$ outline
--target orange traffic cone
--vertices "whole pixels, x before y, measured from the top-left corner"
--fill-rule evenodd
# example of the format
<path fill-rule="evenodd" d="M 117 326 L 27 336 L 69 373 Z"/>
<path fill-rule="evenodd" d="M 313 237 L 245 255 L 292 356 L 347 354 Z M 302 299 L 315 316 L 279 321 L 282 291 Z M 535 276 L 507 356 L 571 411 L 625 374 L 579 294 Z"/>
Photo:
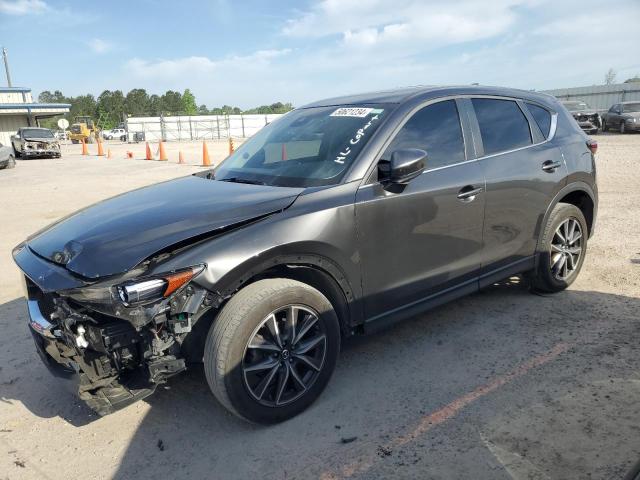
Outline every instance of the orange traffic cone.
<path fill-rule="evenodd" d="M 286 144 L 284 143 L 282 143 L 281 150 L 281 160 L 284 161 L 288 159 L 287 156 Z"/>
<path fill-rule="evenodd" d="M 203 157 L 202 166 L 209 166 L 212 164 L 211 163 L 207 147 L 206 142 L 207 141 L 203 141 Z"/>
<path fill-rule="evenodd" d="M 112 153 L 110 149 L 108 149 L 107 152 L 107 158 L 110 159 L 112 158 Z"/>
<path fill-rule="evenodd" d="M 235 150 L 233 140 L 230 136 L 229 139 L 229 155 L 233 154 L 234 150 Z"/>
<path fill-rule="evenodd" d="M 98 147 L 97 156 L 104 156 L 104 151 L 102 142 L 99 138 L 97 142 L 98 143 Z"/>
<path fill-rule="evenodd" d="M 164 144 L 162 140 L 160 140 L 159 147 L 159 160 L 162 161 L 167 161 L 168 159 L 165 151 Z"/>
<path fill-rule="evenodd" d="M 146 142 L 146 160 L 153 160 L 153 155 L 152 155 L 150 147 L 148 142 Z"/>
<path fill-rule="evenodd" d="M 82 155 L 87 156 L 89 155 L 88 148 L 86 143 L 84 139 L 82 139 Z"/>
<path fill-rule="evenodd" d="M 134 158 L 133 156 L 133 152 L 129 151 L 127 151 L 126 154 L 125 158 L 129 158 L 130 159 Z"/>
<path fill-rule="evenodd" d="M 182 151 L 179 151 L 179 157 L 178 164 L 185 164 L 184 156 Z"/>

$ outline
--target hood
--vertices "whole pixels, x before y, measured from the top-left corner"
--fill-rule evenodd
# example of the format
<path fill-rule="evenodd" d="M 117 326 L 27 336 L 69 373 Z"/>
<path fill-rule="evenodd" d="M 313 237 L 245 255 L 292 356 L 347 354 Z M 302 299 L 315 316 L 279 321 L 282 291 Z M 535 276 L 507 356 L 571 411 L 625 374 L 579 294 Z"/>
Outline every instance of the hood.
<path fill-rule="evenodd" d="M 180 242 L 287 208 L 303 190 L 299 188 L 272 187 L 216 181 L 197 176 L 190 176 L 139 189 L 104 201 L 69 216 L 36 234 L 27 241 L 29 248 L 40 256 L 65 267 L 72 272 L 90 279 L 126 272 L 157 252 Z"/>
<path fill-rule="evenodd" d="M 58 139 L 49 137 L 44 138 L 38 137 L 21 137 L 26 141 L 36 142 L 49 143 L 58 142 Z"/>
<path fill-rule="evenodd" d="M 587 115 L 589 116 L 597 114 L 598 112 L 594 110 L 581 110 L 577 111 L 574 111 L 570 112 L 574 117 L 580 115 Z"/>

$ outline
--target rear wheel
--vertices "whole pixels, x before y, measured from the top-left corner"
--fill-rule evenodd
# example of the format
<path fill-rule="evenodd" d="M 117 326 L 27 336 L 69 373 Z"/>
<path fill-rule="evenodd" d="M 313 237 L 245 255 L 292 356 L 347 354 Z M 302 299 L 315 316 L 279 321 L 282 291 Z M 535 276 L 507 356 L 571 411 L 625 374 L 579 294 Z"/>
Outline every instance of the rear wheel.
<path fill-rule="evenodd" d="M 73 139 L 71 140 L 72 144 L 78 144 L 79 142 L 79 140 Z"/>
<path fill-rule="evenodd" d="M 234 414 L 253 422 L 267 424 L 283 421 L 300 413 L 315 401 L 327 384 L 336 364 L 340 341 L 339 323 L 332 305 L 322 293 L 307 284 L 287 279 L 264 279 L 251 284 L 238 292 L 219 313 L 210 330 L 205 344 L 204 365 L 207 381 L 215 397 Z"/>
<path fill-rule="evenodd" d="M 588 229 L 585 218 L 580 209 L 571 204 L 559 203 L 554 208 L 547 222 L 541 242 L 541 250 L 538 261 L 538 265 L 532 276 L 532 282 L 534 289 L 546 292 L 558 292 L 567 288 L 577 277 L 584 261 L 587 245 Z"/>

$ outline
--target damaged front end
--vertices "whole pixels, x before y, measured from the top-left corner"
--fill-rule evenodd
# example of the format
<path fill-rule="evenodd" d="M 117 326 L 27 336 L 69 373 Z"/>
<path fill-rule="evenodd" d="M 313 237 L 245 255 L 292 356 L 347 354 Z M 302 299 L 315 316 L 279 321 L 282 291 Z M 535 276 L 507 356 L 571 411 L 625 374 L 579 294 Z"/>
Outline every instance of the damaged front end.
<path fill-rule="evenodd" d="M 176 271 L 129 279 L 119 278 L 52 292 L 46 276 L 29 276 L 29 268 L 33 262 L 23 261 L 27 257 L 34 257 L 39 263 L 43 261 L 24 247 L 15 257 L 26 273 L 24 277 L 31 329 L 39 354 L 55 376 L 72 377 L 78 382 L 78 396 L 100 415 L 109 414 L 149 395 L 170 377 L 185 370 L 186 366 L 182 345 L 192 328 L 194 320 L 216 303 L 216 295 L 192 282 L 204 269 L 204 265 L 198 265 Z M 64 275 L 61 269 L 53 268 L 58 275 Z M 137 272 L 130 272 L 127 276 L 131 277 Z"/>

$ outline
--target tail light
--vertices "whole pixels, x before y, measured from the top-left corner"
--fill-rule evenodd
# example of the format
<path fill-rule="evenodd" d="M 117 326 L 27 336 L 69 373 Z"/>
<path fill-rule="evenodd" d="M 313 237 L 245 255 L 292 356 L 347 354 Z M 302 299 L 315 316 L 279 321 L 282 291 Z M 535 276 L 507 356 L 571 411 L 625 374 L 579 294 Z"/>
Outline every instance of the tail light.
<path fill-rule="evenodd" d="M 598 147 L 598 145 L 597 141 L 592 139 L 588 139 L 586 142 L 587 146 L 591 152 L 591 153 L 595 155 L 597 151 Z"/>

